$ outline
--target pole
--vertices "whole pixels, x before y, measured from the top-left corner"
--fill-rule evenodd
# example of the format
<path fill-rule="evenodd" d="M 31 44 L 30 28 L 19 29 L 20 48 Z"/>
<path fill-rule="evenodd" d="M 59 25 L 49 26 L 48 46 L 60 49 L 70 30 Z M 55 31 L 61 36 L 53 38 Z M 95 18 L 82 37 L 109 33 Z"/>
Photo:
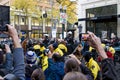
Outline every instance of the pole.
<path fill-rule="evenodd" d="M 39 39 L 40 37 L 40 19 L 39 21 Z"/>
<path fill-rule="evenodd" d="M 42 23 L 43 28 L 42 26 L 43 34 L 45 33 L 45 26 L 46 28 L 45 24 L 45 20 L 46 16 L 45 15 L 46 13 L 44 9 L 42 11 L 42 17 L 43 25 Z"/>
<path fill-rule="evenodd" d="M 65 5 L 62 9 L 62 5 L 60 5 L 60 16 L 62 20 L 60 21 L 62 24 L 62 38 L 63 40 L 65 36 L 64 35 L 65 28 L 66 20 L 66 7 Z"/>
<path fill-rule="evenodd" d="M 65 24 L 62 24 L 62 39 L 64 39 L 64 34 L 65 28 Z"/>
<path fill-rule="evenodd" d="M 53 24 L 53 13 L 52 15 L 53 10 L 54 0 L 50 0 L 51 10 L 51 36 L 52 38 L 52 34 Z"/>
<path fill-rule="evenodd" d="M 42 39 L 43 37 L 43 15 L 42 17 Z"/>

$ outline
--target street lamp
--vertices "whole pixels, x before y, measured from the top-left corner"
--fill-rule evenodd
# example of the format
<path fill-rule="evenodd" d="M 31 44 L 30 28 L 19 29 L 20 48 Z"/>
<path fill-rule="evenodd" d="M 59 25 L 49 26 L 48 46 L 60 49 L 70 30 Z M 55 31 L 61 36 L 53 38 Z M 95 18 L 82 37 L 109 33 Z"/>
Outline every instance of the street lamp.
<path fill-rule="evenodd" d="M 46 28 L 45 23 L 45 18 L 47 18 L 47 14 L 46 11 L 43 10 L 42 15 L 42 38 L 44 33 L 45 33 L 45 26 Z"/>
<path fill-rule="evenodd" d="M 61 4 L 60 7 L 60 22 L 62 25 L 62 39 L 64 39 L 65 24 L 67 23 L 67 19 L 66 21 L 67 17 L 66 10 L 67 9 L 65 5 L 63 8 Z"/>

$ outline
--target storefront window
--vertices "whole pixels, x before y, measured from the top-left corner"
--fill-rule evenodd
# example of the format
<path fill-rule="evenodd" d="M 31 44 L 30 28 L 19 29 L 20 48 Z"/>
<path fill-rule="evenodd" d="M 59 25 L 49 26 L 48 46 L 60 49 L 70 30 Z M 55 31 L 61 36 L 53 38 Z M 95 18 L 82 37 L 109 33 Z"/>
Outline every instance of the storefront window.
<path fill-rule="evenodd" d="M 100 7 L 88 9 L 86 9 L 87 15 L 86 17 L 89 18 L 90 17 L 94 17 L 105 16 L 116 15 L 117 13 L 117 4 L 113 4 L 115 5 L 112 5 Z"/>
<path fill-rule="evenodd" d="M 89 31 L 87 30 L 94 32 L 97 36 L 102 37 L 102 32 L 107 32 L 107 34 L 106 38 L 110 38 L 111 34 L 112 33 L 117 34 L 117 15 L 116 17 L 117 13 L 117 4 L 113 5 L 112 5 L 100 7 L 88 9 L 86 9 L 86 16 L 88 19 L 86 22 L 86 30 Z"/>

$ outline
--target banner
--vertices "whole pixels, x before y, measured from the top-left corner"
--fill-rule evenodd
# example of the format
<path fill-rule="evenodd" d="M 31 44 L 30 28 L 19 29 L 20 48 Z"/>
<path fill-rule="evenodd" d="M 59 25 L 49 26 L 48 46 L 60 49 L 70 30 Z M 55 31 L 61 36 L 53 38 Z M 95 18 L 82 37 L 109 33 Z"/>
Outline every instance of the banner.
<path fill-rule="evenodd" d="M 52 38 L 56 38 L 56 29 L 52 29 Z"/>
<path fill-rule="evenodd" d="M 66 24 L 67 22 L 67 14 L 65 13 L 60 13 L 60 23 L 62 24 Z"/>

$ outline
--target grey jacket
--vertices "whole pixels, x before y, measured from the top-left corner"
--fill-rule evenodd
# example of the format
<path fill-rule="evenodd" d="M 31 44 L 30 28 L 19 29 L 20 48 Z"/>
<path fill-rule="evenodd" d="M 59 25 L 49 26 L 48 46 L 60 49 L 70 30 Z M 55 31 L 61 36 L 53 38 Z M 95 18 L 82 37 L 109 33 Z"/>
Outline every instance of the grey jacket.
<path fill-rule="evenodd" d="M 14 68 L 12 74 L 13 74 L 18 77 L 19 77 L 20 80 L 25 80 L 25 67 L 24 58 L 23 49 L 21 48 L 15 48 L 13 52 L 13 60 Z"/>

